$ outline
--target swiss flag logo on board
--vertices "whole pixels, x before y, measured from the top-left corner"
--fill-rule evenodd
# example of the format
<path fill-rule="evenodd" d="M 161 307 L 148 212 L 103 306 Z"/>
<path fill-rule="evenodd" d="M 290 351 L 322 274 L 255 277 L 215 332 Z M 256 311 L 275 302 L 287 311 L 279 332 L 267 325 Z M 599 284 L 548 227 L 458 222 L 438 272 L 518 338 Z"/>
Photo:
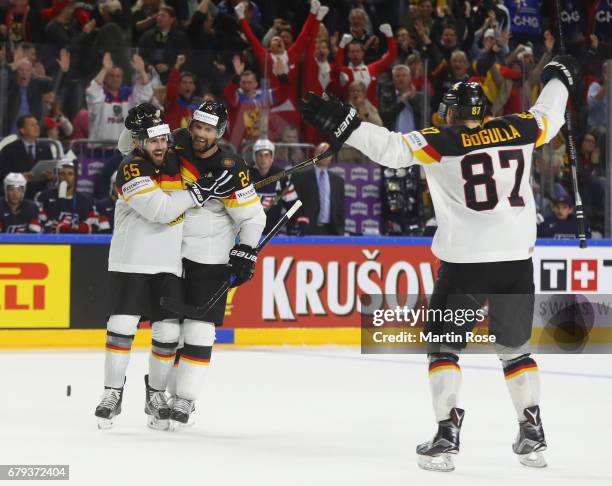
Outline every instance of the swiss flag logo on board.
<path fill-rule="evenodd" d="M 571 265 L 571 287 L 573 291 L 597 291 L 597 260 L 572 260 Z"/>

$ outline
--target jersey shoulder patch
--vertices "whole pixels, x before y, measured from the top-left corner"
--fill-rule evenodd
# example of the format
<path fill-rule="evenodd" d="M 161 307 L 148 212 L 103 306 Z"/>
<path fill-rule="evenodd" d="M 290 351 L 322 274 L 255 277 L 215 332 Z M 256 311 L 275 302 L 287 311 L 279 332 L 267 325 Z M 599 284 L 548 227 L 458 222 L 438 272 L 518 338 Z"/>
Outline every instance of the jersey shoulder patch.
<path fill-rule="evenodd" d="M 251 183 L 251 179 L 250 170 L 245 160 L 240 155 L 227 151 L 222 151 L 219 156 L 218 161 L 218 170 L 226 170 L 230 172 L 234 175 L 234 180 L 237 190 L 248 187 Z"/>
<path fill-rule="evenodd" d="M 116 184 L 119 196 L 126 200 L 136 195 L 156 189 L 158 186 L 157 180 L 160 176 L 161 170 L 145 158 L 135 154 L 130 154 L 120 163 L 117 173 Z"/>
<path fill-rule="evenodd" d="M 160 169 L 155 167 L 154 165 L 143 157 L 135 154 L 130 154 L 124 158 L 117 169 L 117 174 L 116 183 L 118 188 L 134 178 L 139 177 L 156 177 L 156 175 L 160 173 Z"/>
<path fill-rule="evenodd" d="M 439 127 L 430 127 L 408 133 L 403 136 L 414 155 L 422 164 L 429 164 L 439 162 L 443 155 L 454 155 L 460 148 L 456 136 L 451 130 L 452 127 L 443 126 Z"/>

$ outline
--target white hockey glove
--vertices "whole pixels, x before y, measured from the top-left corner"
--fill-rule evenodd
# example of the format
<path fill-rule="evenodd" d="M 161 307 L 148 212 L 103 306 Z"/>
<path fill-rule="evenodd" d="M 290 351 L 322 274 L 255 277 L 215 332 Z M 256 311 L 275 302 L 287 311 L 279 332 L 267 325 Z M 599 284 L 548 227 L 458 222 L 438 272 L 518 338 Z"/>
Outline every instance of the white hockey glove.
<path fill-rule="evenodd" d="M 202 177 L 197 181 L 191 184 L 187 188 L 196 206 L 201 207 L 203 206 L 205 202 L 212 198 L 224 198 L 230 195 L 235 190 L 235 186 L 232 181 L 233 175 L 226 170 L 215 178 L 213 175 Z"/>
<path fill-rule="evenodd" d="M 310 7 L 310 13 L 316 14 L 319 9 L 321 5 L 320 1 L 318 0 L 311 0 Z"/>

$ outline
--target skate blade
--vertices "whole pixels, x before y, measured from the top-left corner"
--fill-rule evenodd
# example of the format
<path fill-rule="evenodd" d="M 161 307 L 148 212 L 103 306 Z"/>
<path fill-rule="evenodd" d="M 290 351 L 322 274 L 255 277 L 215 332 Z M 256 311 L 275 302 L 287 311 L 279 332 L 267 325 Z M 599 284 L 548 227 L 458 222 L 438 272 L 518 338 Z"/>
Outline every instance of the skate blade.
<path fill-rule="evenodd" d="M 451 454 L 445 453 L 438 456 L 434 456 L 418 455 L 418 466 L 424 470 L 440 472 L 450 472 L 455 470 L 455 466 Z"/>
<path fill-rule="evenodd" d="M 520 463 L 528 467 L 537 468 L 542 468 L 547 467 L 547 463 L 544 456 L 542 452 L 536 451 L 537 452 L 532 452 L 528 454 L 518 455 Z"/>
<path fill-rule="evenodd" d="M 195 425 L 195 421 L 190 417 L 187 423 L 184 423 L 170 419 L 169 422 L 169 426 L 168 430 L 174 432 L 175 432 L 181 429 L 191 428 Z"/>
<path fill-rule="evenodd" d="M 157 419 L 153 416 L 147 415 L 147 425 L 150 429 L 154 430 L 167 431 L 169 428 L 169 420 L 167 419 Z"/>
<path fill-rule="evenodd" d="M 114 418 L 108 419 L 99 417 L 97 418 L 98 422 L 97 425 L 99 430 L 108 430 L 114 427 Z"/>

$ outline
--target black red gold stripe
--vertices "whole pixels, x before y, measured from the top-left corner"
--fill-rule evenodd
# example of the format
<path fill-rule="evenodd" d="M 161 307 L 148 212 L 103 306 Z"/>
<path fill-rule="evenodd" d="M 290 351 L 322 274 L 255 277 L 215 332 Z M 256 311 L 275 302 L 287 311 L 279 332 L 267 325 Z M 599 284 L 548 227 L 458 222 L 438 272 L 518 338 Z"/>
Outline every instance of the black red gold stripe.
<path fill-rule="evenodd" d="M 429 373 L 430 375 L 437 372 L 445 370 L 455 370 L 460 372 L 460 368 L 458 364 L 454 361 L 450 359 L 441 359 L 430 363 L 429 368 Z"/>

